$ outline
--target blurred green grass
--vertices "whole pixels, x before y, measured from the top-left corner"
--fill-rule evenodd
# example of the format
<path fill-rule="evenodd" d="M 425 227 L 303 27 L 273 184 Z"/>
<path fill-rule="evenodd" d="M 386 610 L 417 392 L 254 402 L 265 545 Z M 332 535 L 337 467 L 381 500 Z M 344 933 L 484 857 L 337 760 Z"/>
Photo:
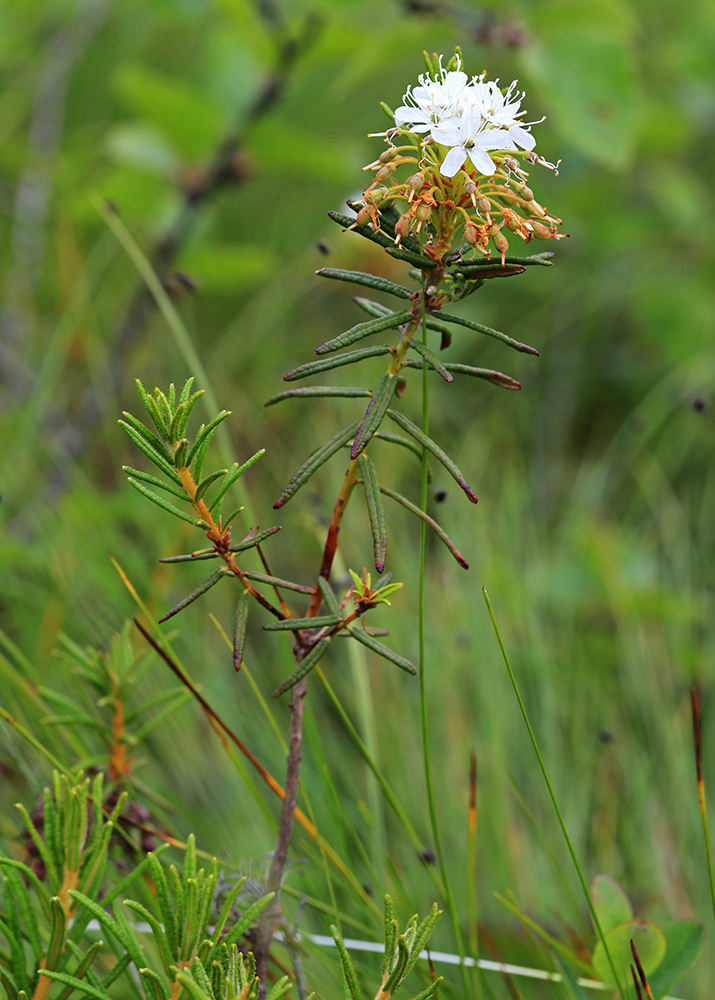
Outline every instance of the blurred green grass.
<path fill-rule="evenodd" d="M 316 35 L 266 116 L 246 122 L 246 112 L 275 65 L 270 29 L 249 3 L 151 0 L 47 5 L 37 0 L 2 10 L 0 126 L 0 227 L 4 281 L 0 429 L 3 457 L 0 625 L 49 687 L 67 683 L 52 657 L 58 631 L 102 647 L 136 609 L 105 553 L 111 552 L 158 616 L 201 579 L 199 568 L 158 566 L 158 558 L 195 546 L 187 525 L 176 527 L 128 488 L 120 466 L 138 461 L 115 422 L 122 408 L 137 410 L 133 377 L 161 386 L 191 375 L 157 313 L 120 350 L 115 337 L 137 285 L 137 274 L 90 202 L 94 191 L 109 201 L 148 253 L 181 209 L 181 188 L 194 183 L 226 130 L 239 123 L 243 180 L 200 205 L 172 270 L 186 271 L 198 287 L 175 298 L 220 404 L 234 410 L 228 428 L 238 460 L 267 447 L 246 481 L 257 520 L 285 525 L 266 550 L 276 572 L 308 583 L 319 554 L 319 535 L 342 476 L 337 459 L 275 518 L 270 504 L 309 451 L 358 413 L 348 401 L 287 402 L 263 411 L 287 369 L 309 359 L 316 345 L 361 318 L 345 289 L 312 276 L 322 264 L 375 270 L 404 281 L 403 269 L 325 220 L 362 186 L 361 166 L 375 157 L 378 142 L 365 135 L 384 126 L 379 99 L 394 105 L 422 67 L 419 51 L 463 46 L 467 69 L 523 84 L 543 156 L 563 160 L 560 175 L 532 173 L 537 198 L 563 218 L 571 239 L 556 244 L 555 266 L 489 285 L 463 307 L 466 313 L 540 349 L 537 360 L 459 330 L 448 359 L 506 370 L 524 384 L 518 395 L 481 383 L 432 386 L 432 426 L 481 496 L 476 510 L 437 474 L 431 507 L 472 565 L 465 574 L 436 541 L 430 548 L 428 644 L 433 745 L 445 841 L 460 912 L 464 914 L 469 751 L 479 758 L 479 921 L 503 958 L 537 962 L 525 938 L 491 893 L 510 887 L 525 910 L 559 932 L 586 919 L 482 605 L 480 586 L 487 585 L 585 872 L 606 871 L 622 882 L 642 913 L 662 920 L 709 914 L 692 761 L 688 690 L 697 681 L 704 695 L 705 777 L 712 788 L 713 737 L 708 712 L 712 682 L 715 483 L 713 478 L 712 207 L 714 15 L 707 4 L 603 0 L 448 6 L 353 2 L 312 4 Z M 402 915 L 427 911 L 435 892 L 425 867 L 376 791 L 318 683 L 311 687 L 304 781 L 321 829 L 375 896 L 393 891 Z M 166 797 L 187 803 L 172 821 L 182 836 L 194 829 L 201 847 L 236 860 L 265 852 L 273 833 L 191 705 L 154 733 L 146 775 Z M 429 849 L 414 681 L 367 658 L 363 664 L 329 661 L 325 672 L 361 730 L 371 707 L 379 763 Z M 282 752 L 207 615 L 231 622 L 233 596 L 220 587 L 176 621 L 176 647 L 195 678 L 275 775 L 283 773 Z M 389 615 L 392 645 L 414 658 L 418 526 L 393 505 L 389 510 L 389 567 L 406 584 Z M 266 697 L 289 670 L 289 651 L 263 636 L 254 621 L 247 660 Z M 3 810 L 21 793 L 30 797 L 46 775 L 5 731 L 0 753 L 21 775 L 0 792 Z M 418 463 L 375 445 L 388 485 L 416 498 Z M 344 558 L 356 569 L 369 560 L 365 517 L 355 506 L 341 534 Z M 715 963 L 707 953 L 678 995 L 712 996 Z M 329 899 L 313 848 L 304 875 L 290 878 L 296 890 Z M 318 989 L 334 988 L 333 973 L 313 956 L 308 967 Z M 279 6 L 294 32 L 310 8 L 297 0 Z M 337 886 L 338 903 L 362 921 L 373 919 Z M 434 947 L 453 948 L 445 919 L 435 934 Z M 406 412 L 419 412 L 416 381 L 403 399 Z M 323 933 L 330 920 L 316 914 L 304 921 Z M 546 995 L 543 986 L 518 986 L 522 997 Z M 147 685 L 169 684 L 158 663 Z M 369 670 L 369 702 L 355 678 Z M 367 377 L 367 367 L 344 376 L 345 385 Z M 100 420 L 87 420 L 85 404 L 99 405 Z M 285 730 L 286 705 L 273 706 Z M 1 680 L 3 703 L 16 697 Z M 310 850 L 298 835 L 295 855 Z"/>

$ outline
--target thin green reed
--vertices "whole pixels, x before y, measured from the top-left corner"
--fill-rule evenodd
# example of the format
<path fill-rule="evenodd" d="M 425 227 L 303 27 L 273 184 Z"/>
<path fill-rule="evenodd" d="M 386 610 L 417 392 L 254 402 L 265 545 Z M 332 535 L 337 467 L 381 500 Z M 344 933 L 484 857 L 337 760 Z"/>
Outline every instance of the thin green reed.
<path fill-rule="evenodd" d="M 481 587 L 490 618 L 509 677 L 541 771 L 560 827 L 576 872 L 598 936 L 603 946 L 615 982 L 622 997 L 626 996 L 622 986 L 595 906 L 593 902 L 579 861 L 567 828 L 532 726 L 508 655 L 501 635 L 486 587 Z"/>

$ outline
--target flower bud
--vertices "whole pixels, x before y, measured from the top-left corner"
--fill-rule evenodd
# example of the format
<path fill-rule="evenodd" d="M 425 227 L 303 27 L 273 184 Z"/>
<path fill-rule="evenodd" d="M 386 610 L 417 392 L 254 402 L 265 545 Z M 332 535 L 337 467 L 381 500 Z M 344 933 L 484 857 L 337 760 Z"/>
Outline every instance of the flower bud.
<path fill-rule="evenodd" d="M 488 219 L 490 216 L 490 204 L 489 200 L 486 196 L 482 195 L 477 198 L 477 202 L 476 207 L 478 211 Z"/>
<path fill-rule="evenodd" d="M 386 180 L 389 178 L 396 168 L 396 164 L 392 163 L 389 163 L 382 166 L 376 173 L 376 181 L 381 182 Z"/>
<path fill-rule="evenodd" d="M 384 200 L 388 193 L 388 189 L 383 185 L 378 185 L 378 186 L 365 192 L 365 200 L 368 204 L 379 205 Z"/>
<path fill-rule="evenodd" d="M 409 235 L 412 225 L 413 219 L 408 215 L 404 215 L 399 218 L 395 224 L 395 235 L 396 233 L 395 244 L 399 243 L 402 238 Z"/>

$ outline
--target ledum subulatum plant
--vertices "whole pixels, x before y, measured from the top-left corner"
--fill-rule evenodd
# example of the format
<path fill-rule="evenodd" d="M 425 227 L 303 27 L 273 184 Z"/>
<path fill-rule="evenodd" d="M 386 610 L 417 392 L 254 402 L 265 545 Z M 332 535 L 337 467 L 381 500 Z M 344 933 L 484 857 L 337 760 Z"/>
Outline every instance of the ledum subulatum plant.
<path fill-rule="evenodd" d="M 258 893 L 223 875 L 215 858 L 200 854 L 192 836 L 182 845 L 161 828 L 140 773 L 145 742 L 152 729 L 191 692 L 217 727 L 232 735 L 160 643 L 141 630 L 179 676 L 183 685 L 147 700 L 141 698 L 141 670 L 126 632 L 106 656 L 64 641 L 61 654 L 75 679 L 72 692 L 40 689 L 32 694 L 46 713 L 44 723 L 65 732 L 75 765 L 69 768 L 34 740 L 57 772 L 33 815 L 24 810 L 26 858 L 0 857 L 4 885 L 0 911 L 0 980 L 10 1000 L 64 1000 L 74 994 L 105 1000 L 128 997 L 150 1000 L 278 1000 L 293 984 L 268 964 L 277 929 L 288 940 L 292 931 L 282 916 L 281 893 L 295 819 L 302 823 L 346 879 L 351 875 L 298 805 L 304 702 L 313 676 L 339 669 L 349 639 L 418 678 L 427 800 L 438 866 L 428 866 L 440 900 L 423 920 L 412 917 L 401 931 L 390 896 L 384 902 L 384 958 L 375 1000 L 390 1000 L 422 955 L 444 904 L 460 955 L 467 953 L 442 846 L 430 764 L 424 638 L 426 531 L 433 531 L 462 568 L 469 568 L 455 543 L 425 509 L 431 471 L 441 466 L 473 505 L 478 499 L 459 462 L 429 431 L 430 380 L 478 379 L 514 391 L 520 383 L 503 373 L 448 361 L 454 327 L 499 340 L 507 347 L 536 356 L 536 349 L 451 311 L 451 304 L 488 289 L 490 282 L 551 266 L 551 251 L 513 256 L 509 245 L 559 239 L 561 221 L 538 202 L 528 183 L 531 167 L 556 168 L 540 157 L 515 84 L 503 89 L 483 76 L 468 78 L 458 53 L 447 65 L 426 55 L 427 71 L 390 116 L 382 153 L 364 170 L 374 174 L 361 199 L 347 203 L 353 214 L 329 213 L 339 227 L 380 246 L 406 269 L 402 285 L 375 274 L 325 268 L 318 275 L 361 288 L 355 302 L 368 318 L 318 345 L 315 357 L 285 374 L 289 386 L 266 404 L 341 396 L 355 401 L 355 417 L 302 462 L 272 506 L 280 510 L 330 461 L 343 463 L 346 471 L 325 532 L 319 564 L 305 569 L 306 584 L 281 575 L 280 525 L 271 523 L 240 529 L 241 502 L 233 498 L 263 451 L 216 470 L 212 464 L 211 442 L 228 410 L 193 429 L 201 392 L 190 378 L 181 389 L 148 391 L 137 382 L 146 417 L 124 414 L 122 426 L 152 468 L 126 468 L 132 486 L 156 505 L 197 529 L 194 549 L 163 561 L 183 564 L 206 563 L 206 578 L 161 619 L 171 619 L 215 586 L 234 587 L 233 662 L 238 704 L 241 700 L 242 664 L 249 613 L 259 619 L 266 632 L 288 632 L 295 664 L 273 693 L 290 699 L 287 768 L 283 784 L 261 772 L 283 803 L 267 876 Z M 588 890 L 578 869 L 595 930 L 591 961 L 562 946 L 532 922 L 529 926 L 567 963 L 557 978 L 578 997 L 585 977 L 597 975 L 623 997 L 651 995 L 650 974 L 660 996 L 696 956 L 703 929 L 693 921 L 661 930 L 636 919 L 625 893 L 602 876 Z M 400 584 L 391 580 L 385 498 L 414 514 L 420 537 L 418 664 L 388 644 L 373 612 L 386 612 Z M 375 439 L 413 453 L 422 468 L 410 498 L 389 488 L 389 465 L 370 448 Z M 340 552 L 349 576 L 335 574 L 342 521 L 355 494 L 366 504 L 371 535 L 362 551 Z M 385 368 L 377 384 L 320 384 L 325 373 L 382 357 Z M 338 927 L 333 929 L 347 998 L 361 1000 L 364 989 Z M 300 1000 L 307 994 L 296 938 L 291 950 Z M 440 977 L 424 981 L 414 1000 L 426 1000 L 440 988 Z M 470 980 L 462 962 L 464 995 L 481 996 L 481 979 Z M 170 843 L 185 850 L 180 869 L 164 857 Z M 392 790 L 375 770 L 386 798 L 408 825 Z M 20 731 L 20 723 L 3 710 L 3 718 Z M 476 923 L 468 944 L 477 952 Z"/>
<path fill-rule="evenodd" d="M 126 413 L 122 423 L 128 434 L 156 469 L 156 474 L 127 468 L 133 486 L 163 509 L 195 525 L 206 540 L 194 551 L 170 558 L 176 562 L 206 561 L 212 565 L 203 583 L 165 615 L 169 618 L 225 579 L 238 589 L 233 638 L 234 667 L 241 667 L 248 615 L 253 609 L 269 619 L 265 631 L 292 633 L 295 667 L 273 693 L 277 697 L 290 692 L 289 751 L 280 825 L 268 882 L 269 891 L 279 893 L 295 815 L 301 754 L 303 708 L 310 674 L 328 653 L 338 661 L 343 639 L 356 640 L 396 666 L 414 674 L 419 671 L 403 654 L 382 642 L 368 615 L 401 585 L 390 581 L 385 500 L 400 504 L 418 517 L 421 533 L 420 606 L 424 606 L 424 565 L 426 529 L 434 531 L 463 568 L 468 566 L 456 545 L 425 510 L 430 462 L 441 465 L 474 505 L 478 497 L 454 458 L 428 431 L 429 376 L 435 375 L 449 384 L 458 376 L 485 380 L 508 389 L 519 389 L 519 382 L 500 372 L 442 360 L 456 326 L 500 340 L 509 348 L 535 355 L 538 351 L 499 332 L 449 311 L 449 306 L 488 286 L 490 280 L 515 277 L 531 268 L 550 266 L 551 251 L 524 256 L 510 256 L 508 232 L 518 243 L 558 240 L 560 221 L 539 203 L 527 183 L 531 165 L 553 167 L 534 152 L 535 139 L 523 121 L 522 96 L 513 84 L 504 91 L 483 76 L 468 79 L 458 53 L 445 67 L 437 57 L 427 58 L 427 71 L 390 118 L 381 156 L 365 170 L 375 175 L 359 201 L 347 203 L 354 214 L 328 213 L 336 224 L 378 245 L 406 266 L 404 285 L 373 274 L 325 268 L 318 275 L 362 289 L 355 303 L 369 317 L 318 345 L 316 358 L 291 369 L 283 378 L 292 386 L 267 402 L 337 396 L 364 400 L 352 422 L 337 431 L 296 469 L 272 507 L 280 510 L 331 459 L 348 463 L 325 535 L 322 557 L 309 588 L 273 573 L 276 525 L 256 526 L 239 538 L 234 530 L 239 509 L 229 502 L 231 488 L 260 456 L 260 452 L 228 469 L 209 470 L 206 460 L 213 433 L 230 414 L 223 410 L 190 437 L 186 429 L 199 395 L 190 379 L 182 388 L 150 393 L 137 384 L 150 425 Z M 356 490 L 363 495 L 370 523 L 374 571 L 350 569 L 351 585 L 343 591 L 332 577 L 343 519 Z M 376 437 L 394 447 L 411 449 L 421 461 L 421 488 L 411 500 L 390 489 L 369 448 Z M 359 372 L 359 362 L 384 357 L 385 369 L 377 385 L 293 385 L 345 366 Z M 448 909 L 458 938 L 459 929 L 441 849 L 428 752 L 424 755 L 430 811 Z M 277 899 L 262 913 L 255 946 L 258 975 L 264 977 L 277 911 Z M 422 614 L 419 641 L 424 745 L 428 747 Z M 403 392 L 421 372 L 421 413 L 413 413 L 413 394 Z M 244 568 L 242 554 L 256 548 L 265 572 Z M 369 561 L 366 552 L 344 555 L 345 561 L 358 567 Z"/>

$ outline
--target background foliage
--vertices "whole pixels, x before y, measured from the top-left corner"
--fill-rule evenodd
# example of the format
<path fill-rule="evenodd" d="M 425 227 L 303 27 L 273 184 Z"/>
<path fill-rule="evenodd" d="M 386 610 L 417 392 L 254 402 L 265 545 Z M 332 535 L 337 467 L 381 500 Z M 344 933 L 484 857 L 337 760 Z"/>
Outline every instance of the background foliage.
<path fill-rule="evenodd" d="M 220 404 L 230 408 L 231 453 L 241 462 L 263 446 L 268 453 L 249 473 L 252 507 L 244 524 L 284 524 L 273 560 L 281 574 L 297 580 L 319 558 L 318 532 L 340 484 L 340 462 L 325 467 L 320 488 L 272 521 L 270 508 L 290 473 L 326 435 L 359 415 L 346 399 L 260 407 L 318 343 L 362 318 L 341 286 L 312 277 L 325 263 L 403 278 L 402 267 L 325 220 L 362 186 L 360 168 L 381 150 L 365 133 L 385 127 L 379 100 L 394 105 L 422 67 L 419 52 L 462 46 L 468 70 L 523 84 L 542 156 L 563 159 L 560 175 L 531 176 L 541 200 L 566 220 L 554 267 L 497 284 L 468 303 L 464 313 L 538 347 L 542 357 L 505 356 L 502 346 L 457 333 L 448 360 L 506 369 L 523 383 L 518 395 L 490 385 L 435 387 L 431 420 L 481 497 L 474 510 L 437 474 L 432 501 L 472 567 L 467 576 L 436 546 L 430 557 L 432 731 L 447 851 L 464 911 L 469 753 L 477 754 L 479 779 L 478 894 L 484 956 L 536 962 L 530 942 L 492 893 L 510 888 L 523 908 L 561 934 L 584 934 L 585 921 L 478 590 L 488 587 L 567 820 L 588 874 L 606 871 L 624 885 L 638 912 L 663 921 L 708 912 L 693 774 L 688 689 L 696 681 L 703 691 L 705 780 L 715 774 L 709 707 L 715 637 L 713 595 L 715 523 L 713 293 L 712 204 L 715 13 L 706 0 L 558 0 L 488 3 L 306 0 L 253 4 L 246 0 L 28 0 L 0 8 L 0 222 L 3 270 L 0 409 L 2 452 L 2 702 L 37 731 L 42 712 L 18 677 L 56 689 L 68 684 L 66 669 L 54 655 L 60 633 L 104 649 L 137 607 L 105 553 L 111 553 L 158 617 L 202 577 L 157 562 L 186 548 L 189 529 L 161 516 L 128 488 L 120 466 L 137 462 L 115 419 L 134 404 L 134 377 L 159 386 L 200 373 L 144 293 L 134 265 L 97 210 L 95 194 L 109 203 L 158 267 Z M 426 843 L 421 858 L 382 801 L 330 703 L 316 685 L 309 696 L 304 781 L 322 829 L 377 900 L 389 889 L 402 915 L 428 912 L 434 895 L 419 756 L 417 684 L 360 655 L 325 670 Z M 192 702 L 152 730 L 141 778 L 167 800 L 151 806 L 173 832 L 234 863 L 264 853 L 274 831 Z M 194 679 L 274 774 L 282 774 L 284 754 L 246 678 L 236 679 L 223 639 L 200 602 L 178 619 L 175 646 Z M 394 509 L 388 565 L 406 586 L 393 600 L 391 645 L 413 655 L 417 531 Z M 10 804 L 32 801 L 48 775 L 13 733 L 2 730 L 0 834 L 11 839 L 19 828 Z M 254 629 L 245 660 L 264 696 L 288 673 L 291 656 Z M 316 850 L 297 834 L 295 853 L 311 859 L 288 880 L 296 892 L 327 901 L 330 895 Z M 370 558 L 365 524 L 356 513 L 343 526 L 343 552 L 356 570 Z M 707 955 L 679 992 L 693 998 L 712 996 L 715 965 Z M 337 987 L 337 968 L 315 955 L 305 962 L 309 981 L 324 993 Z M 419 470 L 407 452 L 387 484 L 414 497 Z M 337 886 L 337 904 L 377 938 L 373 913 Z M 175 684 L 157 661 L 139 682 L 147 697 Z M 213 590 L 211 608 L 229 629 L 235 594 Z M 333 916 L 308 908 L 300 927 L 326 933 Z M 432 938 L 435 948 L 454 946 L 445 920 Z M 543 996 L 543 987 L 519 986 L 523 996 Z M 283 730 L 285 705 L 273 707 Z"/>

